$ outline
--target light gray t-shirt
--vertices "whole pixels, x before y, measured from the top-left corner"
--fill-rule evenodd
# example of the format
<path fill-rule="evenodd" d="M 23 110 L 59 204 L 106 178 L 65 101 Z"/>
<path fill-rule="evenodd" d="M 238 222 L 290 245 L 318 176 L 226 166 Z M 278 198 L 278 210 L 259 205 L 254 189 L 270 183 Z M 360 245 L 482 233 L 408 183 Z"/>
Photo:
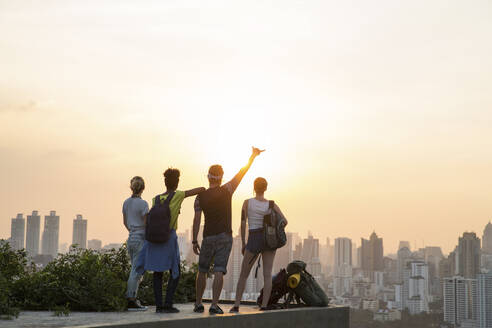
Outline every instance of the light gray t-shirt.
<path fill-rule="evenodd" d="M 148 203 L 144 200 L 139 197 L 129 197 L 123 204 L 123 214 L 126 219 L 127 225 L 129 229 L 130 236 L 135 235 L 145 235 L 145 227 L 144 218 L 149 210 Z"/>

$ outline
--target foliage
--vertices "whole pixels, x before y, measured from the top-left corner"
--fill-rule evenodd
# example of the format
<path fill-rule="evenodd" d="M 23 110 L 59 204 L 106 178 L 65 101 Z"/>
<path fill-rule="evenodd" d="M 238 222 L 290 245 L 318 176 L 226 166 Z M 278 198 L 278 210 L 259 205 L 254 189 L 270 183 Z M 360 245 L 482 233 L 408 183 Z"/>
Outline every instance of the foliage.
<path fill-rule="evenodd" d="M 49 310 L 54 311 L 56 315 L 67 315 L 72 311 L 123 311 L 126 306 L 126 299 L 125 295 L 128 276 L 131 267 L 125 245 L 118 249 L 103 252 L 73 248 L 66 254 L 60 255 L 43 269 L 36 269 L 35 265 L 28 266 L 25 251 L 13 251 L 7 243 L 0 243 L 0 315 L 17 316 L 19 308 L 26 310 Z M 188 271 L 182 263 L 181 268 L 181 278 L 175 296 L 175 303 L 193 301 L 195 297 L 195 289 L 194 282 L 197 269 L 195 265 Z M 146 273 L 143 278 L 139 291 L 139 297 L 145 304 L 154 304 L 154 298 L 152 284 L 152 274 Z M 164 276 L 164 285 L 167 284 L 168 272 Z"/>

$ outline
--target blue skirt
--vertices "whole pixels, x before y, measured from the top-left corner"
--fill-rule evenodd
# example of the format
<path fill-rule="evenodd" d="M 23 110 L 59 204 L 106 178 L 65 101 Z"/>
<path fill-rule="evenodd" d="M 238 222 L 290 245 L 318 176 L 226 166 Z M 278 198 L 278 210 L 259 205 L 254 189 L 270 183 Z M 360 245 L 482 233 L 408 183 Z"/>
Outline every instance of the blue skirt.
<path fill-rule="evenodd" d="M 142 275 L 145 271 L 164 272 L 171 269 L 173 279 L 176 279 L 179 275 L 180 258 L 178 242 L 176 231 L 172 228 L 169 240 L 165 243 L 152 243 L 146 240 L 137 260 L 136 267 L 136 271 Z"/>
<path fill-rule="evenodd" d="M 259 228 L 261 229 L 257 229 L 249 230 L 248 240 L 246 245 L 246 249 L 250 252 L 254 254 L 261 253 L 264 249 L 264 228 Z"/>

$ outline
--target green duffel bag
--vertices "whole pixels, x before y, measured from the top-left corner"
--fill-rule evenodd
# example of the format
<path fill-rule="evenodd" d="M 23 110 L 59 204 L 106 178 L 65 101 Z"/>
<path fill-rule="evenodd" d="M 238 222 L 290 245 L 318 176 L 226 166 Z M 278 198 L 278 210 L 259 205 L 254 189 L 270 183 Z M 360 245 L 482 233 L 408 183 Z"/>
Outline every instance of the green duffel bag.
<path fill-rule="evenodd" d="M 293 261 L 287 266 L 287 270 L 288 276 L 299 273 L 301 278 L 298 284 L 295 288 L 291 289 L 295 294 L 298 297 L 308 306 L 324 307 L 328 306 L 329 299 L 321 287 L 310 273 L 305 270 L 307 264 L 302 261 Z"/>

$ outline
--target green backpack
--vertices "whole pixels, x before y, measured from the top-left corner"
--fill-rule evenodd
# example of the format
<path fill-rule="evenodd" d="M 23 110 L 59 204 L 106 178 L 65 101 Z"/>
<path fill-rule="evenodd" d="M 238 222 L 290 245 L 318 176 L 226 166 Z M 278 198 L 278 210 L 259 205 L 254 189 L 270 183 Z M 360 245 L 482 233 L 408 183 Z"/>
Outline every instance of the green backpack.
<path fill-rule="evenodd" d="M 328 306 L 329 299 L 323 290 L 314 278 L 310 273 L 306 271 L 306 263 L 302 261 L 297 260 L 290 263 L 287 267 L 287 271 L 288 277 L 299 272 L 301 279 L 297 286 L 293 289 L 291 289 L 297 297 L 301 299 L 305 304 L 309 306 L 324 307 Z"/>

